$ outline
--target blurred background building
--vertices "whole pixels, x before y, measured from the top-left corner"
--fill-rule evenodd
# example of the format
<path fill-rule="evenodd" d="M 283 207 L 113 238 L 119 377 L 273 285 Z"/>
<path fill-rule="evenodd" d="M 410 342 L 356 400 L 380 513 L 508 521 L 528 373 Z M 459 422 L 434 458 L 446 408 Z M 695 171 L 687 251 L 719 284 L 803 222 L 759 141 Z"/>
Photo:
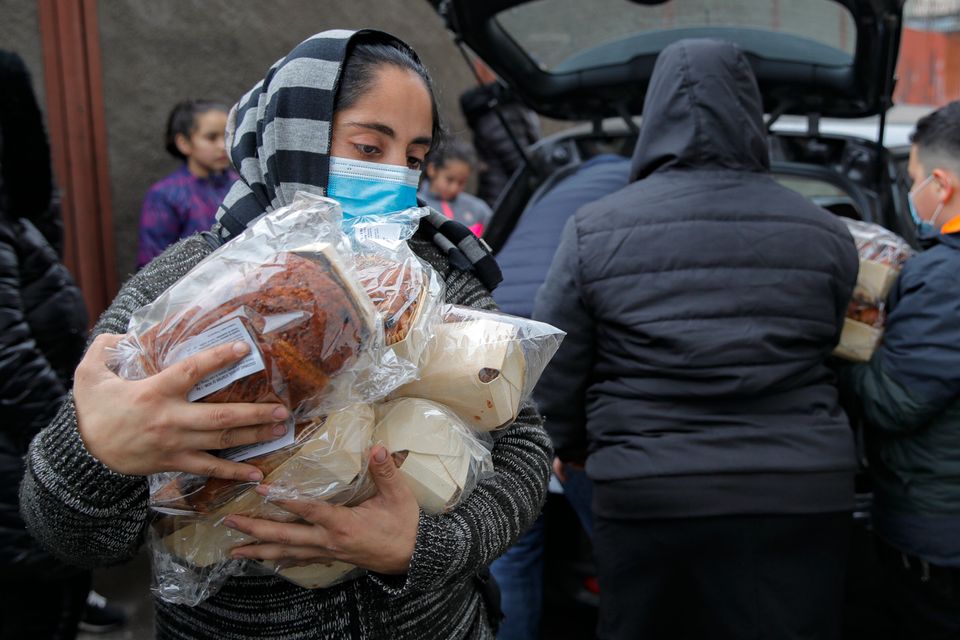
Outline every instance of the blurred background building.
<path fill-rule="evenodd" d="M 960 99 L 960 0 L 908 0 L 904 6 L 905 28 L 902 35 L 895 100 L 898 104 L 915 104 L 939 106 L 953 100 Z"/>

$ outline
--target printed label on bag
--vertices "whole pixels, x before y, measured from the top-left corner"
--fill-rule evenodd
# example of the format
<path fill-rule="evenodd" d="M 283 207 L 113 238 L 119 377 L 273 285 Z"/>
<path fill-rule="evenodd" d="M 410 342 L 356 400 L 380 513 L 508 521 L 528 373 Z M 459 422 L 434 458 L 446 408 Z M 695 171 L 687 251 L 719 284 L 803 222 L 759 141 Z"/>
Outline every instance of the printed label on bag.
<path fill-rule="evenodd" d="M 265 367 L 260 353 L 254 341 L 239 318 L 234 319 L 215 326 L 185 341 L 173 349 L 167 359 L 169 366 L 201 351 L 223 344 L 239 341 L 245 342 L 250 349 L 249 353 L 241 360 L 225 368 L 208 375 L 193 387 L 187 395 L 188 401 L 195 401 L 222 389 L 234 381 L 263 370 Z"/>
<path fill-rule="evenodd" d="M 203 350 L 223 344 L 239 341 L 245 342 L 250 350 L 247 356 L 237 362 L 206 377 L 193 387 L 186 397 L 190 401 L 195 401 L 222 389 L 231 383 L 244 377 L 261 371 L 265 368 L 262 357 L 253 339 L 239 318 L 234 318 L 228 321 L 213 327 L 185 341 L 174 349 L 168 358 L 169 363 L 173 364 Z M 277 439 L 221 450 L 218 455 L 223 458 L 235 461 L 241 461 L 271 452 L 293 444 L 295 437 L 295 425 L 293 419 L 288 419 L 286 433 Z"/>
<path fill-rule="evenodd" d="M 396 243 L 400 241 L 405 226 L 398 224 L 361 224 L 355 224 L 353 231 L 355 238 L 362 243 L 370 241 Z"/>

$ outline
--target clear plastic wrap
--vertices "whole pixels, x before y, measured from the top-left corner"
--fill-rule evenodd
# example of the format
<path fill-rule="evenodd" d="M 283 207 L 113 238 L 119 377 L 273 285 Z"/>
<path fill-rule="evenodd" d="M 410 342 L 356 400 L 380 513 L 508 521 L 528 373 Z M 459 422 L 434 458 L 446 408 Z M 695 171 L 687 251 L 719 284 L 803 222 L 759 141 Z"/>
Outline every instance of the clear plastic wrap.
<path fill-rule="evenodd" d="M 457 414 L 468 426 L 479 431 L 490 431 L 507 426 L 515 420 L 521 402 L 529 397 L 542 372 L 558 348 L 565 334 L 551 325 L 502 313 L 444 304 L 441 323 L 435 327 L 434 334 L 423 355 L 417 380 L 407 383 L 392 393 L 391 397 L 419 397 L 444 404 Z"/>
<path fill-rule="evenodd" d="M 354 382 L 364 369 L 375 368 L 384 339 L 376 311 L 356 278 L 350 244 L 340 229 L 340 213 L 335 201 L 299 193 L 292 205 L 267 213 L 237 238 L 217 249 L 156 299 L 134 313 L 113 362 L 122 378 L 137 379 L 152 375 L 202 349 L 233 340 L 246 340 L 252 351 L 244 360 L 201 381 L 188 397 L 206 402 L 281 402 L 292 411 L 294 421 L 318 416 L 367 399 L 359 393 Z"/>
<path fill-rule="evenodd" d="M 351 571 L 307 571 L 305 567 L 279 567 L 269 563 L 242 562 L 229 558 L 230 549 L 255 541 L 251 537 L 223 525 L 223 521 L 230 514 L 290 522 L 297 518 L 269 501 L 276 498 L 322 500 L 340 504 L 357 504 L 373 494 L 374 488 L 366 472 L 368 454 L 374 432 L 375 414 L 371 405 L 356 405 L 305 425 L 296 444 L 270 454 L 269 466 L 262 466 L 270 492 L 266 498 L 255 491 L 256 483 L 223 482 L 181 474 L 158 474 L 151 477 L 151 506 L 157 513 L 150 530 L 154 569 L 154 588 L 165 601 L 194 605 L 213 594 L 229 576 L 276 572 L 299 584 L 303 581 L 320 586 L 328 586 L 334 582 L 319 583 L 322 574 L 332 581 L 349 578 Z M 193 478 L 200 489 L 191 492 L 182 484 Z"/>
<path fill-rule="evenodd" d="M 335 201 L 299 193 L 292 205 L 264 215 L 238 237 L 217 250 L 152 303 L 135 313 L 113 363 L 122 377 L 142 379 L 199 350 L 223 342 L 244 338 L 252 348 L 248 358 L 200 383 L 189 399 L 206 402 L 279 401 L 292 410 L 287 436 L 269 443 L 219 453 L 259 467 L 271 492 L 266 499 L 255 491 L 256 484 L 174 473 L 150 476 L 150 506 L 157 515 L 149 530 L 156 592 L 167 602 L 195 605 L 216 592 L 230 576 L 276 574 L 304 588 L 327 587 L 361 574 L 364 570 L 342 562 L 291 565 L 230 559 L 230 550 L 253 539 L 222 524 L 227 516 L 236 514 L 292 523 L 294 517 L 268 500 L 273 498 L 323 500 L 353 506 L 372 496 L 376 488 L 366 468 L 371 443 L 380 442 L 390 450 L 425 512 L 435 514 L 455 508 L 492 469 L 488 431 L 510 424 L 561 341 L 563 333 L 545 324 L 502 314 L 443 304 L 443 284 L 438 274 L 407 245 L 426 209 L 417 208 L 383 217 L 371 216 L 343 221 Z"/>
<path fill-rule="evenodd" d="M 464 425 L 462 420 L 448 408 L 438 403 L 418 398 L 400 398 L 377 406 L 377 421 L 373 441 L 387 447 L 425 514 L 437 514 L 451 510 L 470 494 L 478 482 L 493 472 L 490 445 Z"/>
<path fill-rule="evenodd" d="M 857 282 L 848 308 L 840 341 L 834 352 L 836 356 L 847 360 L 863 362 L 870 359 L 882 339 L 883 328 L 886 318 L 886 299 L 903 265 L 915 253 L 906 241 L 880 225 L 859 221 L 844 219 L 857 247 L 860 260 Z"/>
<path fill-rule="evenodd" d="M 429 210 L 425 208 L 413 208 L 386 216 L 369 216 L 347 219 L 344 224 L 351 243 L 359 280 L 382 319 L 386 349 L 379 366 L 361 383 L 381 392 L 386 388 L 395 388 L 399 380 L 408 381 L 414 379 L 423 351 L 433 335 L 435 325 L 439 323 L 444 293 L 443 285 L 435 270 L 413 253 L 407 242 L 415 233 L 420 220 Z"/>

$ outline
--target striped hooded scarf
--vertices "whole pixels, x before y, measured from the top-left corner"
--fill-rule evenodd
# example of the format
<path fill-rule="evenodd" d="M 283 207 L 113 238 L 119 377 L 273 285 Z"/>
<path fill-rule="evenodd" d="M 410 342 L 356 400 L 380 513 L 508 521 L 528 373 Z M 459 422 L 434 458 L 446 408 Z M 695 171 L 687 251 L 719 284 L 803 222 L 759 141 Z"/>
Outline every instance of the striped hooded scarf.
<path fill-rule="evenodd" d="M 335 99 L 344 62 L 351 44 L 358 35 L 384 41 L 407 51 L 416 60 L 420 60 L 412 49 L 394 36 L 374 30 L 330 30 L 310 37 L 273 65 L 264 78 L 248 91 L 230 111 L 227 124 L 227 144 L 233 166 L 240 175 L 220 205 L 212 231 L 222 242 L 238 234 L 260 215 L 291 203 L 297 190 L 325 196 L 328 182 L 331 138 Z M 434 211 L 422 220 L 434 241 L 446 254 L 452 266 L 475 274 L 491 291 L 501 280 L 500 270 L 485 244 L 477 240 L 467 228 Z"/>

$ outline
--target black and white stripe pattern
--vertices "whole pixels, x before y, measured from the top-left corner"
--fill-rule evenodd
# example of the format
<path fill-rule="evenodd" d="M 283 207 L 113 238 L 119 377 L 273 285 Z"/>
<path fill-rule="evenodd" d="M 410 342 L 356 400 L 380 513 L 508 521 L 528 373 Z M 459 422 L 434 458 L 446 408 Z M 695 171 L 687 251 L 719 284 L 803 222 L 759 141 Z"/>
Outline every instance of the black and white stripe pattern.
<path fill-rule="evenodd" d="M 240 232 L 253 220 L 262 214 L 292 202 L 294 193 L 301 190 L 325 196 L 329 167 L 330 139 L 335 97 L 344 60 L 351 40 L 358 34 L 379 32 L 334 30 L 319 33 L 304 41 L 271 67 L 264 79 L 257 83 L 230 111 L 227 127 L 228 145 L 232 163 L 241 176 L 224 199 L 217 214 L 220 227 L 215 229 L 220 237 L 225 239 Z M 380 34 L 387 40 L 395 40 L 387 34 Z"/>
<path fill-rule="evenodd" d="M 326 196 L 334 104 L 344 61 L 351 43 L 359 35 L 406 49 L 414 59 L 418 59 L 414 51 L 401 41 L 386 33 L 370 30 L 332 30 L 319 33 L 304 41 L 271 67 L 266 76 L 241 98 L 228 115 L 227 142 L 232 163 L 242 178 L 233 185 L 221 204 L 213 231 L 223 241 L 243 231 L 249 223 L 264 213 L 290 203 L 298 190 Z M 489 251 L 463 226 L 437 214 L 427 219 L 431 223 L 434 240 L 447 253 L 451 263 L 461 270 L 473 271 L 490 291 L 502 280 L 499 268 Z"/>

